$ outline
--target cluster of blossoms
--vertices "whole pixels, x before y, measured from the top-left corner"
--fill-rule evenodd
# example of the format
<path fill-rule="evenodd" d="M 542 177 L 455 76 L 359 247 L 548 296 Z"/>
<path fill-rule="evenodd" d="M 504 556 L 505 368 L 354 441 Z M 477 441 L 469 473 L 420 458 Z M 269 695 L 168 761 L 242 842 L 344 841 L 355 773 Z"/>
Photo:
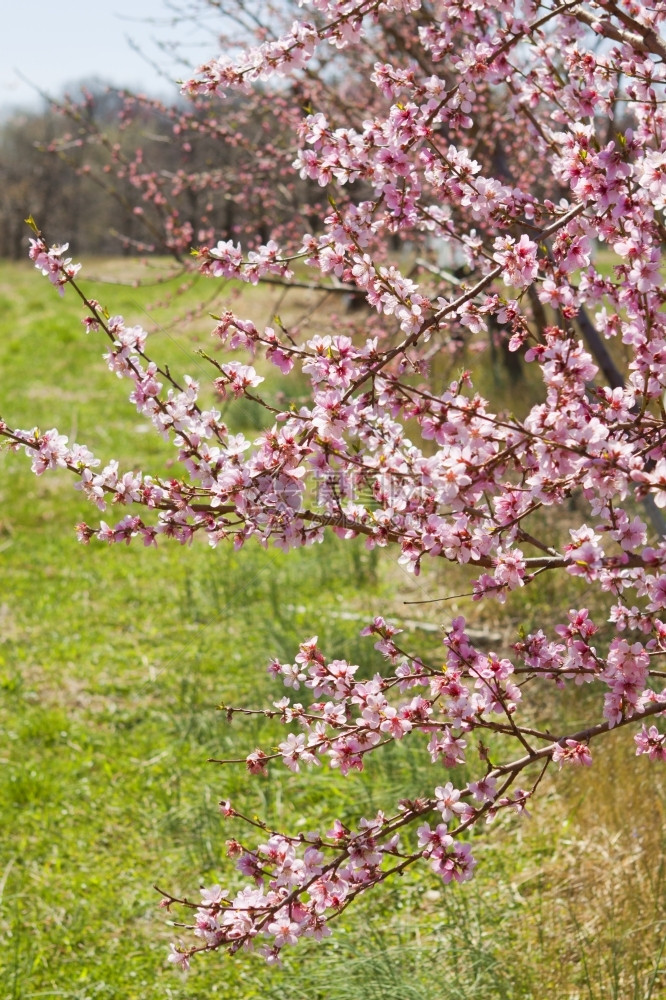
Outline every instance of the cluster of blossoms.
<path fill-rule="evenodd" d="M 29 255 L 43 275 L 48 276 L 49 280 L 57 289 L 60 295 L 64 295 L 64 286 L 75 277 L 82 265 L 72 263 L 72 259 L 63 257 L 69 247 L 68 243 L 60 245 L 54 245 L 49 248 L 40 237 L 36 239 L 30 239 L 30 246 Z"/>
<path fill-rule="evenodd" d="M 274 274 L 288 281 L 294 275 L 287 262 L 280 259 L 278 245 L 272 240 L 256 249 L 249 251 L 245 260 L 240 245 L 234 245 L 232 241 L 221 241 L 212 249 L 204 248 L 199 252 L 201 272 L 209 276 L 231 278 L 249 282 L 256 285 L 264 276 Z"/>
<path fill-rule="evenodd" d="M 289 262 L 300 256 L 324 294 L 353 290 L 368 312 L 356 331 L 264 327 L 225 311 L 213 334 L 226 351 L 243 351 L 253 362 L 210 359 L 219 396 L 248 400 L 272 414 L 272 425 L 252 439 L 229 433 L 216 408 L 201 408 L 197 381 L 174 378 L 146 355 L 146 333 L 88 300 L 87 326 L 106 335 L 108 368 L 132 385 L 130 400 L 176 450 L 183 473 L 167 481 L 106 466 L 54 431 L 20 431 L 0 423 L 0 434 L 31 455 L 35 473 L 66 467 L 97 508 L 132 507 L 116 524 L 79 525 L 82 541 L 155 543 L 162 534 L 188 544 L 196 534 L 241 547 L 251 538 L 286 549 L 318 542 L 326 530 L 394 551 L 403 568 L 417 575 L 426 560 L 444 559 L 473 569 L 472 597 L 503 602 L 548 572 L 585 581 L 602 610 L 575 607 L 549 635 L 541 629 L 524 634 L 505 655 L 479 649 L 462 617 L 445 628 L 445 664 L 429 664 L 396 644 L 397 628 L 379 617 L 366 629 L 388 666 L 369 678 L 358 664 L 326 659 L 313 637 L 302 644 L 293 663 L 271 662 L 269 669 L 291 692 L 310 691 L 309 704 L 282 698 L 269 709 L 228 708 L 228 713 L 269 715 L 289 731 L 272 752 L 258 748 L 236 762 L 259 776 L 275 763 L 294 771 L 324 764 L 347 775 L 392 740 L 420 740 L 433 765 L 454 771 L 388 812 L 360 819 L 353 831 L 337 820 L 329 831 L 291 836 L 261 826 L 261 844 L 229 843 L 244 883 L 239 889 L 206 888 L 196 911 L 193 945 L 174 949 L 171 959 L 184 967 L 196 951 L 260 946 L 271 961 L 301 937 L 325 937 L 328 923 L 360 894 L 423 858 L 445 883 L 470 879 L 475 865 L 466 833 L 502 810 L 523 811 L 549 765 L 591 765 L 590 743 L 614 729 L 634 725 L 636 754 L 666 760 L 666 737 L 652 719 L 666 713 L 665 672 L 658 667 L 666 648 L 666 528 L 660 511 L 666 504 L 666 326 L 661 249 L 666 237 L 666 45 L 659 34 L 666 16 L 663 4 L 576 0 L 546 9 L 531 0 L 443 0 L 425 7 L 418 0 L 306 0 L 317 23 L 297 22 L 279 40 L 264 41 L 236 66 L 211 61 L 187 87 L 192 93 L 216 94 L 279 74 L 302 82 L 324 50 L 353 51 L 368 68 L 366 101 L 343 115 L 337 102 L 302 112 L 294 168 L 304 180 L 336 192 L 324 217 L 287 247 L 269 238 L 245 254 L 233 239 L 197 248 L 196 265 L 208 277 L 294 282 Z M 481 347 L 489 336 L 531 368 L 540 386 L 533 405 L 518 399 L 515 413 L 500 413 L 474 389 L 469 371 L 444 385 L 436 363 L 461 344 Z M 542 685 L 590 685 L 599 692 L 597 716 L 583 728 L 563 733 L 540 721 L 542 702 L 527 696 Z M 406 275 L 388 252 L 395 238 L 428 250 L 456 248 L 466 263 L 461 277 L 427 257 Z M 78 267 L 38 237 L 30 243 L 34 263 L 60 288 L 77 282 Z M 299 402 L 272 396 L 262 362 L 300 379 Z M 613 254 L 613 273 L 594 264 L 595 244 Z M 225 801 L 222 813 L 258 826 Z M 396 48 L 395 17 L 408 44 Z"/>

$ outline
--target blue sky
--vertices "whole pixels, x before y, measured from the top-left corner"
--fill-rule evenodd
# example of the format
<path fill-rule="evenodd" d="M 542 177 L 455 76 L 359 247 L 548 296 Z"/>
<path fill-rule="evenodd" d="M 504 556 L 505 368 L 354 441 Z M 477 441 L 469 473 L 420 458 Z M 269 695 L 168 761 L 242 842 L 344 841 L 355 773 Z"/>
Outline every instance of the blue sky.
<path fill-rule="evenodd" d="M 175 78 L 184 77 L 185 69 L 158 49 L 154 40 L 179 38 L 193 63 L 199 63 L 216 54 L 215 39 L 201 25 L 197 28 L 190 25 L 173 26 L 173 13 L 162 0 L 58 0 L 16 0 L 3 5 L 0 39 L 0 109 L 35 106 L 41 102 L 34 87 L 56 96 L 67 86 L 81 79 L 97 76 L 110 83 L 145 90 L 157 96 L 169 94 L 168 85 L 129 45 L 129 37 Z M 20 73 L 35 86 L 22 79 Z"/>

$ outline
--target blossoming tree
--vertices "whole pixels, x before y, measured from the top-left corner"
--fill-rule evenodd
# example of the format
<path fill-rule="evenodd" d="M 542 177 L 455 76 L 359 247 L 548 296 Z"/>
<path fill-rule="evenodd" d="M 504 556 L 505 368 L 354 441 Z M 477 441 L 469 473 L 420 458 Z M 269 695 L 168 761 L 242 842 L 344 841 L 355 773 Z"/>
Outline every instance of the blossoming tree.
<path fill-rule="evenodd" d="M 400 565 L 417 575 L 426 560 L 449 560 L 475 569 L 474 598 L 505 603 L 513 592 L 557 573 L 565 609 L 556 628 L 521 634 L 503 656 L 478 648 L 462 616 L 443 623 L 444 665 L 419 658 L 401 642 L 398 627 L 378 616 L 362 631 L 385 657 L 385 670 L 357 680 L 358 665 L 326 656 L 314 637 L 303 641 L 291 664 L 274 660 L 268 668 L 289 692 L 270 707 L 230 706 L 227 713 L 268 713 L 287 730 L 277 749 L 256 748 L 238 763 L 254 775 L 326 764 L 346 775 L 393 741 L 414 740 L 432 762 L 432 785 L 349 828 L 337 819 L 328 831 L 277 831 L 222 802 L 222 813 L 248 822 L 248 840 L 230 842 L 242 883 L 205 888 L 198 904 L 165 896 L 164 903 L 195 909 L 192 941 L 173 948 L 172 960 L 185 968 L 195 952 L 259 947 L 273 961 L 286 945 L 329 934 L 329 921 L 366 891 L 422 861 L 447 883 L 471 879 L 475 865 L 468 837 L 469 829 L 502 810 L 524 810 L 549 766 L 591 765 L 594 748 L 611 730 L 631 726 L 637 754 L 664 762 L 666 618 L 666 544 L 659 510 L 666 505 L 666 332 L 661 247 L 666 235 L 666 43 L 661 34 L 666 5 L 628 0 L 303 0 L 299 17 L 282 35 L 264 38 L 234 62 L 211 60 L 185 85 L 189 93 L 217 98 L 277 79 L 280 96 L 308 87 L 323 103 L 298 114 L 294 172 L 328 189 L 333 197 L 313 230 L 244 248 L 228 239 L 193 248 L 195 267 L 212 279 L 294 282 L 293 260 L 300 260 L 318 287 L 361 293 L 376 316 L 370 337 L 259 326 L 228 311 L 214 329 L 226 353 L 209 363 L 220 396 L 244 398 L 272 413 L 273 425 L 254 440 L 228 433 L 218 410 L 200 405 L 197 381 L 175 376 L 147 353 L 146 332 L 89 298 L 65 246 L 49 246 L 35 226 L 29 256 L 61 293 L 70 286 L 84 302 L 86 328 L 105 337 L 108 368 L 131 384 L 130 401 L 175 448 L 183 471 L 169 480 L 105 464 L 55 430 L 0 428 L 9 447 L 26 451 L 36 474 L 64 467 L 100 512 L 127 507 L 125 516 L 77 527 L 81 542 L 189 543 L 195 535 L 240 548 L 252 539 L 286 549 L 316 543 L 328 532 L 394 551 Z M 493 326 L 508 331 L 509 348 L 540 374 L 541 396 L 523 417 L 499 412 L 475 391 L 468 371 L 443 388 L 431 374 L 435 358 L 463 337 L 472 346 Z M 405 273 L 390 249 L 397 239 L 417 245 L 427 239 L 457 247 L 468 263 L 467 278 L 435 269 Z M 542 690 L 585 684 L 600 694 L 586 725 L 557 731 L 544 715 Z M 324 99 L 333 86 L 331 50 L 365 73 L 366 98 L 356 103 Z M 308 385 L 308 403 L 286 409 L 271 396 L 269 366 Z M 567 582 L 581 577 L 595 594 L 594 611 L 569 605 Z M 458 783 L 455 767 L 465 761 L 475 779 Z M 615 267 L 596 266 L 598 248 Z"/>

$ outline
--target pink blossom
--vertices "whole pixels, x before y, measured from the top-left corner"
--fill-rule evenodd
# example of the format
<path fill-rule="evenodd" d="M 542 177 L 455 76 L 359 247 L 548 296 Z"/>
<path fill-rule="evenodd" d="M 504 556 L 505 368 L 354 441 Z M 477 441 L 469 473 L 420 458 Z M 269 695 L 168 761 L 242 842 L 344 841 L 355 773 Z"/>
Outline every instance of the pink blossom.
<path fill-rule="evenodd" d="M 523 234 L 517 244 L 511 236 L 499 237 L 494 242 L 495 251 L 493 258 L 501 265 L 503 270 L 502 275 L 504 283 L 518 288 L 526 286 L 532 282 L 538 272 L 537 253 L 537 245 Z"/>
<path fill-rule="evenodd" d="M 243 395 L 248 388 L 253 388 L 264 381 L 264 377 L 258 375 L 253 367 L 236 362 L 229 362 L 221 366 L 223 376 L 215 381 L 215 386 L 224 398 L 228 386 L 230 387 L 234 396 L 239 397 Z"/>
<path fill-rule="evenodd" d="M 447 824 L 452 818 L 456 817 L 462 822 L 468 820 L 473 814 L 473 809 L 466 803 L 460 801 L 460 791 L 454 788 L 450 781 L 444 786 L 439 786 L 435 789 L 436 807 L 441 813 L 443 821 Z"/>
<path fill-rule="evenodd" d="M 492 777 L 487 777 L 475 782 L 470 782 L 467 787 L 476 800 L 481 803 L 490 802 L 494 799 L 496 792 L 496 779 Z"/>
<path fill-rule="evenodd" d="M 552 756 L 552 760 L 557 763 L 561 769 L 563 762 L 579 765 L 592 766 L 592 757 L 588 746 L 571 739 L 567 739 L 562 743 L 555 744 Z"/>
<path fill-rule="evenodd" d="M 658 731 L 657 727 L 653 725 L 648 728 L 644 723 L 640 732 L 635 735 L 634 739 L 636 746 L 636 755 L 647 754 L 650 760 L 662 760 L 666 761 L 666 734 L 662 734 Z"/>

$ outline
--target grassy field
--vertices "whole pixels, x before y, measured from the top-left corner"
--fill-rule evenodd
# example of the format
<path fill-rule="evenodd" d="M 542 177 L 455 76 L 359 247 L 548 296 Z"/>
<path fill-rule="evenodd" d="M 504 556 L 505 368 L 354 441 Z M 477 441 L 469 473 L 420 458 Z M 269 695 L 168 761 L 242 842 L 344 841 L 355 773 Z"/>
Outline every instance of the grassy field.
<path fill-rule="evenodd" d="M 276 1000 L 560 1000 L 663 1000 L 666 994 L 665 771 L 633 757 L 630 736 L 617 736 L 591 773 L 549 782 L 531 820 L 502 822 L 478 839 L 479 875 L 470 886 L 452 889 L 416 872 L 343 919 L 329 944 L 295 949 L 281 969 L 268 969 L 259 958 L 208 956 L 185 979 L 165 963 L 167 943 L 178 936 L 159 907 L 154 882 L 178 894 L 226 877 L 225 839 L 237 832 L 220 818 L 216 803 L 224 796 L 277 823 L 323 824 L 334 815 L 374 809 L 437 783 L 416 743 L 399 747 L 366 774 L 343 781 L 326 771 L 297 777 L 276 769 L 267 780 L 247 782 L 245 771 L 206 764 L 209 756 L 236 756 L 273 737 L 266 723 L 227 725 L 220 702 L 263 704 L 282 695 L 264 670 L 271 655 L 292 659 L 299 641 L 317 631 L 327 655 L 348 657 L 370 672 L 378 665 L 371 643 L 358 637 L 361 620 L 381 612 L 413 619 L 418 612 L 402 602 L 456 591 L 456 575 L 439 567 L 415 582 L 359 546 L 335 542 L 287 555 L 250 546 L 238 555 L 226 548 L 163 546 L 156 550 L 83 547 L 74 539 L 75 522 L 96 517 L 62 474 L 34 478 L 23 455 L 0 453 L 0 967 L 1 1000 L 43 997 L 202 1000 L 211 996 Z M 28 264 L 0 266 L 0 416 L 17 427 L 57 427 L 105 458 L 159 472 L 169 467 L 170 448 L 146 430 L 127 398 L 127 386 L 111 376 L 100 359 L 100 340 L 83 334 L 78 304 L 70 293 L 62 301 Z M 193 315 L 194 304 L 215 286 L 188 288 L 177 278 L 160 289 L 91 285 L 88 290 L 111 309 L 155 331 L 149 349 L 176 370 L 203 376 L 195 347 L 210 349 L 210 319 Z M 518 626 L 566 612 L 571 598 L 544 590 L 523 596 L 486 627 L 510 638 Z M 238 311 L 267 322 L 276 311 L 291 322 L 308 306 L 307 295 L 290 304 L 276 293 L 252 291 Z M 414 628 L 409 641 L 424 654 L 437 652 L 438 635 Z M 253 414 L 240 405 L 228 419 L 251 432 Z M 125 278 L 128 265 L 112 261 L 105 273 Z M 185 324 L 166 326 L 173 310 L 189 314 Z M 461 600 L 448 609 L 474 615 L 476 607 Z M 225 308 L 220 298 L 208 310 Z"/>

